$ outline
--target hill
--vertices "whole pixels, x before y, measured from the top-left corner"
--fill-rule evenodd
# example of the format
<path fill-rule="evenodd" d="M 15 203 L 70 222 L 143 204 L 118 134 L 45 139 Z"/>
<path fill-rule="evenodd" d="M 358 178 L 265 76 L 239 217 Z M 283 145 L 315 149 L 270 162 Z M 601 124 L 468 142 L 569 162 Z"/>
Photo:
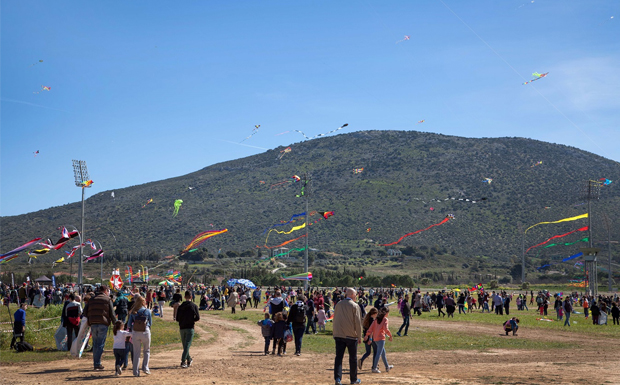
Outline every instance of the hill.
<path fill-rule="evenodd" d="M 408 131 L 363 131 L 291 144 L 291 151 L 278 159 L 284 147 L 280 147 L 257 155 L 213 165 L 183 176 L 115 190 L 115 200 L 107 190 L 86 200 L 86 237 L 99 240 L 108 252 L 158 257 L 178 253 L 198 232 L 227 227 L 228 233 L 213 237 L 202 245 L 215 255 L 220 250 L 251 250 L 265 243 L 264 229 L 305 210 L 305 199 L 297 198 L 302 182 L 290 182 L 293 175 L 308 175 L 311 180 L 305 191 L 309 199 L 310 211 L 334 211 L 335 215 L 310 226 L 309 244 L 312 248 L 344 254 L 359 254 L 364 249 L 385 250 L 375 244 L 393 242 L 406 233 L 427 227 L 452 214 L 456 217 L 443 225 L 404 239 L 401 246 L 426 246 L 454 254 L 455 258 L 485 256 L 507 261 L 521 254 L 523 228 L 532 224 L 582 214 L 586 209 L 580 194 L 588 179 L 613 178 L 620 174 L 620 166 L 615 162 L 575 148 L 521 138 L 487 138 L 477 139 Z M 81 204 L 77 202 L 17 216 L 3 217 L 0 232 L 3 250 L 9 250 L 36 236 L 58 238 L 58 226 L 79 225 Z M 601 214 L 606 213 L 612 220 L 612 235 L 620 230 L 615 218 L 620 217 L 620 193 L 613 183 L 601 189 L 601 199 L 593 203 L 593 238 L 601 241 L 608 237 Z M 568 222 L 551 226 L 541 226 L 529 232 L 526 242 L 529 246 L 579 226 Z M 302 230 L 288 235 L 270 234 L 269 245 L 275 245 L 302 234 Z M 575 245 L 548 250 L 567 256 L 579 246 Z M 184 200 L 178 216 L 172 217 L 175 198 Z M 46 263 L 60 257 L 51 253 L 40 261 Z M 355 174 L 352 170 L 364 167 L 363 172 Z M 302 247 L 303 240 L 289 246 Z M 149 198 L 154 202 L 142 208 Z"/>

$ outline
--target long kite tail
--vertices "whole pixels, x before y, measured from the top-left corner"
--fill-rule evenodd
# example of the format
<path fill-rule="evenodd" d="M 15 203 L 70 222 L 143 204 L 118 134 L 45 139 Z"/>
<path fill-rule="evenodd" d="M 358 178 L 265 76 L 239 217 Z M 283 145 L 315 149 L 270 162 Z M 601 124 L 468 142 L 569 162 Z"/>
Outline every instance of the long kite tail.
<path fill-rule="evenodd" d="M 587 231 L 589 229 L 588 226 L 586 226 L 575 230 L 574 230 L 564 234 L 556 235 L 550 238 L 545 241 L 530 247 L 526 251 L 526 253 L 530 251 L 532 249 L 545 244 L 549 242 L 554 239 L 561 238 L 577 232 Z"/>
<path fill-rule="evenodd" d="M 391 246 L 399 243 L 405 238 L 410 236 L 427 230 L 433 227 L 442 225 L 443 224 L 449 221 L 449 220 L 453 218 L 449 216 L 445 218 L 440 222 L 432 225 L 431 225 L 426 228 L 409 233 L 404 235 L 394 242 L 386 244 L 380 244 L 380 246 Z"/>
<path fill-rule="evenodd" d="M 301 236 L 284 242 L 278 245 L 274 246 L 266 246 L 268 245 L 260 246 L 255 246 L 258 248 L 264 248 L 271 249 L 281 247 L 288 244 L 298 240 L 307 236 L 305 234 Z"/>

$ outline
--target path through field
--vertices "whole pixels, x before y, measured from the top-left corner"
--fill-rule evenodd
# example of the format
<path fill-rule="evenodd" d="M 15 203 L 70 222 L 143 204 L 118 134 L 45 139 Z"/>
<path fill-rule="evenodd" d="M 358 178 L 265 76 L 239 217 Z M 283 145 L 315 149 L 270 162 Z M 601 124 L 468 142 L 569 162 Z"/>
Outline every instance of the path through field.
<path fill-rule="evenodd" d="M 202 318 L 197 326 L 202 339 L 190 350 L 195 362 L 189 369 L 180 369 L 181 344 L 158 350 L 151 355 L 151 376 L 133 377 L 129 369 L 119 378 L 113 376 L 113 361 L 104 360 L 105 372 L 92 371 L 92 355 L 88 354 L 85 358 L 51 362 L 15 364 L 0 368 L 0 376 L 3 384 L 57 384 L 61 383 L 114 384 L 222 384 L 333 384 L 333 354 L 304 353 L 299 357 L 289 354 L 284 357 L 266 356 L 262 355 L 263 341 L 258 327 L 247 322 L 226 320 L 212 315 Z M 390 354 L 388 345 L 388 358 L 395 368 L 388 373 L 371 374 L 369 360 L 359 375 L 363 384 L 600 384 L 620 384 L 620 363 L 616 341 L 612 339 L 586 338 L 582 335 L 565 332 L 551 333 L 540 330 L 521 330 L 518 337 L 502 337 L 497 326 L 456 322 L 438 322 L 415 320 L 411 325 L 422 329 L 460 331 L 467 333 L 483 333 L 501 338 L 522 338 L 580 344 L 581 349 L 546 351 L 510 350 L 472 351 L 428 351 Z M 345 371 L 343 383 L 348 383 L 348 362 L 345 355 Z M 111 357 L 111 351 L 103 354 Z"/>

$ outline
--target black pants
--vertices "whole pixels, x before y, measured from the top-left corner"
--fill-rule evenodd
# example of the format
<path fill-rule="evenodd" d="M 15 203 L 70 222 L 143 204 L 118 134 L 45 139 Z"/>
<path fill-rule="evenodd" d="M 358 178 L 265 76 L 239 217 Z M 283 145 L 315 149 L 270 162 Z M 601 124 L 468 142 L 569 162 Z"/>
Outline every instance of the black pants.
<path fill-rule="evenodd" d="M 498 315 L 503 315 L 503 307 L 502 305 L 498 305 L 496 306 L 495 307 L 495 314 Z"/>
<path fill-rule="evenodd" d="M 20 322 L 16 322 L 15 321 L 14 326 L 13 336 L 11 341 L 10 348 L 14 348 L 15 346 L 16 341 L 19 337 L 21 343 L 22 342 L 24 341 L 24 336 L 25 332 L 23 330 L 23 326 Z"/>
<path fill-rule="evenodd" d="M 79 331 L 80 325 L 76 326 L 72 324 L 69 323 L 66 327 L 67 337 L 67 348 L 70 352 L 72 344 L 74 338 L 77 338 Z"/>
<path fill-rule="evenodd" d="M 342 371 L 343 361 L 345 350 L 348 350 L 349 354 L 350 378 L 350 382 L 353 383 L 357 381 L 357 346 L 358 342 L 356 339 L 338 338 L 334 338 L 336 345 L 336 354 L 334 366 L 334 378 L 336 381 L 340 381 L 342 377 Z"/>
<path fill-rule="evenodd" d="M 509 315 L 509 306 L 507 303 L 504 307 L 504 308 L 506 315 Z"/>
<path fill-rule="evenodd" d="M 418 314 L 418 316 L 421 316 L 422 314 L 420 309 L 422 308 L 419 307 L 414 307 L 414 314 Z"/>

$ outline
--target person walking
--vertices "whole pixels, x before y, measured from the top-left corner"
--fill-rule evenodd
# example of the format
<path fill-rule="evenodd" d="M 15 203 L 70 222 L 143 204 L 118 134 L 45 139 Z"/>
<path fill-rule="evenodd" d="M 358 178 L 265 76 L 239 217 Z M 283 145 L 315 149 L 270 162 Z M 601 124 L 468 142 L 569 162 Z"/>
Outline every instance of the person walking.
<path fill-rule="evenodd" d="M 10 346 L 11 349 L 16 348 L 16 343 L 18 337 L 23 344 L 25 333 L 26 312 L 28 305 L 26 301 L 22 301 L 20 304 L 20 308 L 14 313 L 13 334 Z"/>
<path fill-rule="evenodd" d="M 346 290 L 346 298 L 338 303 L 334 308 L 333 327 L 333 336 L 335 341 L 336 353 L 334 365 L 334 377 L 336 385 L 341 385 L 343 358 L 346 349 L 349 353 L 350 378 L 351 384 L 360 384 L 361 380 L 357 378 L 357 345 L 362 342 L 362 336 L 361 311 L 356 302 L 357 291 L 351 287 Z"/>
<path fill-rule="evenodd" d="M 257 308 L 261 298 L 261 289 L 258 287 L 253 291 L 252 295 L 254 303 L 254 307 L 255 309 Z"/>
<path fill-rule="evenodd" d="M 567 326 L 567 324 L 570 328 L 570 316 L 573 310 L 571 302 L 568 296 L 567 296 L 564 302 L 564 309 L 566 318 L 564 324 L 564 326 Z"/>
<path fill-rule="evenodd" d="M 163 285 L 161 286 L 159 291 L 156 294 L 156 296 L 158 304 L 158 309 L 160 317 L 163 318 L 163 309 L 165 304 L 166 296 Z"/>
<path fill-rule="evenodd" d="M 113 308 L 113 304 L 109 296 L 110 290 L 107 285 L 101 285 L 98 291 L 93 298 L 91 298 L 85 306 L 83 313 L 87 318 L 88 324 L 91 328 L 91 332 L 93 344 L 93 358 L 94 370 L 99 371 L 104 370 L 101 360 L 108 331 L 110 325 L 116 322 Z"/>
<path fill-rule="evenodd" d="M 64 312 L 63 323 L 66 329 L 67 333 L 67 350 L 71 351 L 72 342 L 74 338 L 77 338 L 81 322 L 81 317 L 83 310 L 79 300 L 81 299 L 78 295 L 77 298 L 73 292 L 69 296 L 70 301 L 65 308 Z"/>
<path fill-rule="evenodd" d="M 239 305 L 239 295 L 236 290 L 232 290 L 232 291 L 229 295 L 227 300 L 227 304 L 231 309 L 231 314 L 235 314 L 236 312 L 236 307 L 238 303 Z"/>
<path fill-rule="evenodd" d="M 181 340 L 183 347 L 181 366 L 183 368 L 187 368 L 191 366 L 193 360 L 189 354 L 189 350 L 194 336 L 194 323 L 200 320 L 199 310 L 197 306 L 192 300 L 192 296 L 190 291 L 186 291 L 184 295 L 185 301 L 181 304 L 179 306 L 176 313 L 176 320 L 179 324 Z"/>
<path fill-rule="evenodd" d="M 133 355 L 133 373 L 135 377 L 140 377 L 140 350 L 142 349 L 144 357 L 143 356 L 142 370 L 145 375 L 150 375 L 149 365 L 150 353 L 151 335 L 152 317 L 151 312 L 146 306 L 145 298 L 138 294 L 134 294 L 134 304 L 130 312 L 128 323 L 128 328 L 132 333 Z"/>
<path fill-rule="evenodd" d="M 176 321 L 176 318 L 177 310 L 180 305 L 183 301 L 183 297 L 181 294 L 181 289 L 177 288 L 175 293 L 172 298 L 171 304 L 173 308 L 173 321 Z"/>
<path fill-rule="evenodd" d="M 295 347 L 295 355 L 300 357 L 301 351 L 302 341 L 305 329 L 306 319 L 305 298 L 306 297 L 302 294 L 297 295 L 297 299 L 296 303 L 291 306 L 289 312 L 288 321 L 292 324 L 292 328 L 294 337 Z"/>
<path fill-rule="evenodd" d="M 389 329 L 389 322 L 387 316 L 389 313 L 389 308 L 386 307 L 380 310 L 375 322 L 371 325 L 366 334 L 366 336 L 370 338 L 375 349 L 375 353 L 373 359 L 372 373 L 381 373 L 378 368 L 379 360 L 381 358 L 385 366 L 387 373 L 393 368 L 393 365 L 389 365 L 387 359 L 385 351 L 385 341 L 386 335 L 389 336 L 389 340 L 392 341 L 392 335 Z"/>
<path fill-rule="evenodd" d="M 446 313 L 442 310 L 444 306 L 444 298 L 443 293 L 438 293 L 436 297 L 436 303 L 435 301 L 438 311 L 438 316 L 439 318 L 442 314 L 445 318 L 446 314 Z"/>
<path fill-rule="evenodd" d="M 364 360 L 370 356 L 372 347 L 372 342 L 368 343 L 369 341 L 369 337 L 366 337 L 366 334 L 371 325 L 375 320 L 378 314 L 377 308 L 372 307 L 364 318 L 363 323 L 363 328 L 364 342 L 365 352 L 362 356 L 358 361 L 358 370 L 362 370 Z"/>
<path fill-rule="evenodd" d="M 310 334 L 310 328 L 312 328 L 312 332 L 313 334 L 317 334 L 315 316 L 316 318 L 316 312 L 314 304 L 312 297 L 308 297 L 308 300 L 306 301 L 305 308 L 307 320 L 307 324 L 305 330 L 305 334 Z"/>
<path fill-rule="evenodd" d="M 401 314 L 403 318 L 403 323 L 396 334 L 397 334 L 400 338 L 402 329 L 404 328 L 404 336 L 408 336 L 408 330 L 410 325 L 411 311 L 410 307 L 408 303 L 409 299 L 409 295 L 405 295 L 404 301 L 402 302 L 401 307 Z"/>
<path fill-rule="evenodd" d="M 128 301 L 127 299 L 122 292 L 119 291 L 117 294 L 117 298 L 114 302 L 115 309 L 115 313 L 117 317 L 117 319 L 123 322 L 123 324 L 126 320 L 127 315 L 128 311 Z"/>

